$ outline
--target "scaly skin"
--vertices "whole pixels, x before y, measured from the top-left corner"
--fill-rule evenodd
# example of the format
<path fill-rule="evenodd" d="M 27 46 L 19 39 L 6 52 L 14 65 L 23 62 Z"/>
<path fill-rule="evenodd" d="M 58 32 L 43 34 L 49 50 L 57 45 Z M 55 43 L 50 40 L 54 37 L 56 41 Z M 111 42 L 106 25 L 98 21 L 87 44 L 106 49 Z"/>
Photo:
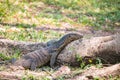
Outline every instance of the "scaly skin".
<path fill-rule="evenodd" d="M 71 42 L 75 40 L 81 39 L 83 36 L 79 34 L 75 33 L 70 33 L 65 35 L 61 38 L 59 38 L 61 39 L 52 43 L 54 44 L 51 44 L 48 46 L 44 48 L 42 48 L 33 52 L 29 53 L 25 55 L 20 59 L 16 61 L 15 61 L 14 65 L 17 66 L 21 66 L 25 68 L 25 69 L 29 69 L 28 68 L 32 70 L 33 70 L 37 69 L 35 68 L 38 67 L 42 66 L 50 61 L 50 66 L 53 67 L 56 59 L 59 54 L 65 47 L 66 46 Z"/>

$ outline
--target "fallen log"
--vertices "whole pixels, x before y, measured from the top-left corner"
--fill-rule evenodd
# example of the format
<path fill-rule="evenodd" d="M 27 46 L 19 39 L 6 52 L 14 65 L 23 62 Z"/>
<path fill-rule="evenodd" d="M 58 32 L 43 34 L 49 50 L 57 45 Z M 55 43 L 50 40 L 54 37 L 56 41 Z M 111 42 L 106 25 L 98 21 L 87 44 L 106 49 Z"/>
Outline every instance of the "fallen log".
<path fill-rule="evenodd" d="M 82 40 L 78 40 L 71 43 L 64 49 L 58 57 L 56 63 L 60 63 L 61 64 L 65 63 L 76 66 L 80 65 L 83 61 L 87 64 L 91 63 L 96 61 L 96 58 L 100 58 L 102 61 L 102 63 L 109 64 L 115 64 L 117 65 L 113 65 L 113 66 L 101 69 L 100 70 L 104 72 L 102 73 L 97 74 L 96 72 L 100 72 L 99 70 L 95 70 L 96 75 L 101 77 L 104 76 L 104 75 L 101 74 L 109 75 L 104 73 L 107 73 L 109 71 L 111 75 L 119 75 L 120 73 L 120 64 L 116 64 L 120 62 L 120 34 L 116 34 L 116 35 L 105 36 L 99 37 L 93 37 L 88 39 L 84 38 Z M 4 53 L 5 52 L 3 51 L 8 52 L 13 54 L 14 50 L 18 49 L 20 52 L 24 54 L 30 52 L 37 50 L 41 47 L 43 47 L 47 45 L 44 43 L 37 43 L 25 42 L 13 41 L 4 39 L 0 39 L 0 47 L 1 51 L 0 52 Z M 80 74 L 80 77 L 83 76 L 83 78 L 86 78 L 86 76 L 89 71 L 85 71 L 84 73 Z M 91 74 L 90 77 L 88 74 L 87 78 L 91 77 L 95 74 Z M 1 76 L 2 74 L 2 73 L 0 74 Z"/>
<path fill-rule="evenodd" d="M 86 70 L 78 75 L 70 79 L 65 79 L 68 80 L 88 80 L 101 79 L 99 80 L 103 79 L 101 80 L 105 79 L 103 80 L 109 80 L 110 78 L 114 79 L 113 78 L 118 76 L 119 78 L 120 76 L 120 63 L 118 64 L 116 64 L 112 66 L 108 67 L 101 68 L 97 68 L 93 67 L 95 68 L 91 68 L 88 70 Z"/>
<path fill-rule="evenodd" d="M 0 51 L 1 49 L 0 53 L 14 54 L 17 50 L 18 51 L 22 54 L 25 54 L 33 51 L 38 50 L 42 47 L 45 47 L 46 45 L 46 43 L 41 43 L 43 42 L 39 43 L 41 42 L 26 42 L 20 41 L 16 41 L 5 39 L 0 39 Z"/>
<path fill-rule="evenodd" d="M 106 36 L 98 37 L 93 37 L 88 39 L 84 38 L 83 39 L 82 41 L 81 39 L 73 42 L 68 45 L 60 54 L 57 59 L 57 62 L 55 63 L 61 63 L 59 64 L 67 63 L 71 65 L 80 65 L 81 63 L 81 60 L 80 62 L 79 58 L 83 60 L 82 61 L 84 61 L 88 64 L 90 59 L 94 64 L 94 60 L 97 58 L 100 58 L 101 59 L 103 63 L 112 64 L 110 63 L 114 64 L 118 62 L 120 62 L 120 34 L 115 35 Z M 42 43 L 36 42 L 38 43 L 32 42 L 25 42 L 15 41 L 4 39 L 0 39 L 0 51 L 1 49 L 0 53 L 5 53 L 14 54 L 17 49 L 18 51 L 19 49 L 20 53 L 24 54 L 37 50 L 41 49 L 39 48 L 41 47 L 45 47 L 46 45 L 46 43 Z"/>
<path fill-rule="evenodd" d="M 98 58 L 103 62 L 101 63 L 110 64 L 114 64 L 120 62 L 120 34 L 116 34 L 116 35 L 105 36 L 99 37 L 93 37 L 89 39 L 78 40 L 78 41 L 73 42 L 66 47 L 61 53 L 58 57 L 57 59 L 57 63 L 64 64 L 62 63 L 67 63 L 74 66 L 82 64 L 80 63 L 82 62 L 86 62 L 84 63 L 88 64 L 92 62 L 95 63 L 96 59 Z"/>
<path fill-rule="evenodd" d="M 68 67 L 64 66 L 62 66 L 62 67 L 57 70 L 59 71 L 56 71 L 52 74 L 47 71 L 46 72 L 44 71 L 45 72 L 41 71 L 37 71 L 35 72 L 31 71 L 17 70 L 13 71 L 9 70 L 5 71 L 7 70 L 3 71 L 0 71 L 0 79 L 4 79 L 8 80 L 9 79 L 16 80 L 20 80 L 24 78 L 24 77 L 29 78 L 29 75 L 34 75 L 34 77 L 38 79 L 39 78 L 40 80 L 43 78 L 41 77 L 46 77 L 51 80 L 53 79 L 57 79 L 57 77 L 63 75 L 68 76 L 66 75 L 72 74 L 70 69 Z M 82 72 L 71 78 L 72 77 L 70 77 L 66 79 L 65 77 L 65 80 L 92 80 L 97 78 L 98 79 L 103 79 L 108 80 L 112 77 L 113 78 L 117 76 L 120 77 L 120 64 L 116 64 L 114 65 L 109 67 L 99 68 L 92 67 L 86 70 L 85 70 Z"/>
<path fill-rule="evenodd" d="M 18 70 L 14 71 L 9 70 L 5 71 L 7 70 L 3 71 L 0 71 L 0 80 L 21 80 L 25 78 L 25 79 L 26 80 L 26 79 L 29 80 L 32 78 L 29 76 L 34 76 L 33 79 L 35 79 L 37 78 L 37 80 L 41 80 L 42 78 L 43 77 L 47 75 L 49 75 L 45 72 L 41 71 L 37 71 L 35 72 L 31 71 L 27 70 L 29 71 L 22 70 Z M 35 77 L 36 78 L 34 78 L 34 77 Z"/>

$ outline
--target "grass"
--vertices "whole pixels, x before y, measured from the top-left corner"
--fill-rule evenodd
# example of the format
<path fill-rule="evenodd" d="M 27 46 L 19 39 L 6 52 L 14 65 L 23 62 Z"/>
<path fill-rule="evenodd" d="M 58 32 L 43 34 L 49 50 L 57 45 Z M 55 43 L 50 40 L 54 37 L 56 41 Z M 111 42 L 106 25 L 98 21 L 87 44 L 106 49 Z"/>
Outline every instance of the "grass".
<path fill-rule="evenodd" d="M 12 40 L 22 41 L 26 41 L 41 42 L 45 42 L 51 39 L 58 38 L 62 35 L 61 34 L 56 32 L 57 31 L 49 31 L 51 30 L 46 31 L 42 32 L 44 31 L 36 31 L 35 29 L 31 28 L 25 28 L 27 29 L 23 28 L 19 28 L 6 26 L 6 28 L 1 28 L 0 34 L 1 36 Z"/>
<path fill-rule="evenodd" d="M 2 0 L 0 3 L 0 21 L 3 22 L 11 23 L 30 24 L 28 25 L 21 25 L 24 27 L 31 25 L 38 26 L 45 25 L 49 25 L 57 27 L 63 27 L 62 23 L 68 23 L 72 26 L 76 27 L 75 23 L 76 25 L 77 23 L 79 27 L 82 26 L 90 26 L 96 29 L 106 29 L 110 30 L 115 28 L 113 27 L 119 26 L 120 9 L 119 4 L 120 3 L 119 0 L 114 1 L 114 0 L 109 1 L 107 0 L 98 1 L 96 0 L 88 0 L 90 1 L 84 0 L 85 1 L 79 0 L 64 0 L 67 2 L 65 2 L 62 0 L 44 0 L 38 1 L 40 0 L 31 1 L 33 0 L 29 1 L 25 0 L 20 2 L 19 0 L 13 1 L 15 0 Z"/>

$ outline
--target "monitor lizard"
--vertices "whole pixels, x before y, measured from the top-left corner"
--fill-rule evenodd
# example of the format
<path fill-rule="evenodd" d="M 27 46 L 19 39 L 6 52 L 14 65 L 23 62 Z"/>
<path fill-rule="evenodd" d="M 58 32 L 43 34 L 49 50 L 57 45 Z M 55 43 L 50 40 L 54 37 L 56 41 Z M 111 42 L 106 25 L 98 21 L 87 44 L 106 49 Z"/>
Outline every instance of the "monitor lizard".
<path fill-rule="evenodd" d="M 26 54 L 26 55 L 23 56 L 19 59 L 13 62 L 13 66 L 21 66 L 26 69 L 36 70 L 35 69 L 37 68 L 35 67 L 39 67 L 42 66 L 50 61 L 50 66 L 53 67 L 56 59 L 59 54 L 65 47 L 66 46 L 73 41 L 76 40 L 83 38 L 83 36 L 79 34 L 75 33 L 69 33 L 65 35 L 59 39 L 60 40 L 55 41 L 48 46 L 44 47 L 45 48 L 40 48 L 40 49 Z"/>

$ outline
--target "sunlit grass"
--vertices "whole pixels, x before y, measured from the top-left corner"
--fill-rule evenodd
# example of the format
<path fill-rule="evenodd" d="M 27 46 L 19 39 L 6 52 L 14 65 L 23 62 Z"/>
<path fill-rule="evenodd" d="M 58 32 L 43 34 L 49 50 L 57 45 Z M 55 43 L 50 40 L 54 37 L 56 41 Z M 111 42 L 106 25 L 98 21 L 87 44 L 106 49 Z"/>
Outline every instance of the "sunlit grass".
<path fill-rule="evenodd" d="M 22 1 L 16 0 L 18 1 L 12 0 L 6 0 L 10 2 L 7 2 L 2 0 L 0 3 L 0 19 L 2 22 L 13 23 L 19 23 L 28 24 L 32 25 L 33 24 L 36 26 L 46 25 L 50 25 L 54 27 L 62 27 L 64 26 L 60 24 L 63 23 L 68 23 L 76 27 L 74 24 L 76 24 L 84 26 L 90 26 L 97 29 L 103 29 L 101 30 L 107 29 L 109 30 L 114 28 L 115 27 L 120 25 L 119 22 L 120 13 L 119 8 L 119 0 L 115 1 L 111 0 L 111 1 L 106 0 L 100 1 L 92 0 L 86 1 L 88 0 L 81 1 L 83 0 L 77 0 L 73 1 L 69 0 L 64 1 L 62 0 L 47 0 L 37 1 L 39 0 L 32 1 L 28 1 L 26 0 Z"/>
<path fill-rule="evenodd" d="M 44 31 L 38 30 L 38 31 L 33 28 L 22 28 L 12 27 L 6 26 L 6 28 L 1 28 L 0 34 L 3 38 L 4 37 L 8 39 L 20 41 L 26 41 L 41 42 L 45 42 L 51 39 L 57 38 L 61 37 L 62 34 L 57 32 L 58 31 L 49 31 L 51 30 Z"/>

